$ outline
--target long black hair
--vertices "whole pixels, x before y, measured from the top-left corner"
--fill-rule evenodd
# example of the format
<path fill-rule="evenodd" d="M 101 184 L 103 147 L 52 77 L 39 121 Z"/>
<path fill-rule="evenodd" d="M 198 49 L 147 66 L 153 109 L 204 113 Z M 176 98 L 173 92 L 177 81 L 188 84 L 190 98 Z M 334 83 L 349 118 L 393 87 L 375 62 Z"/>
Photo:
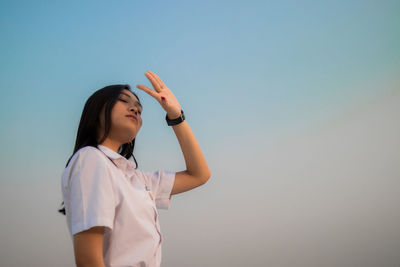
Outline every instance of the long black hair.
<path fill-rule="evenodd" d="M 98 90 L 91 95 L 86 102 L 82 113 L 79 125 L 74 149 L 72 154 L 68 160 L 66 166 L 67 167 L 74 154 L 80 149 L 86 146 L 96 147 L 105 140 L 108 135 L 111 128 L 111 112 L 122 90 L 125 89 L 131 91 L 136 96 L 140 103 L 138 96 L 133 92 L 128 84 L 118 84 L 114 85 L 110 85 Z M 118 153 L 127 159 L 133 157 L 137 170 L 138 165 L 133 153 L 135 142 L 135 138 L 132 141 L 124 144 L 120 147 Z M 104 106 L 104 135 L 98 140 L 98 134 L 100 127 L 100 114 Z M 61 213 L 65 215 L 65 206 L 58 210 Z M 63 201 L 61 205 L 65 205 Z"/>

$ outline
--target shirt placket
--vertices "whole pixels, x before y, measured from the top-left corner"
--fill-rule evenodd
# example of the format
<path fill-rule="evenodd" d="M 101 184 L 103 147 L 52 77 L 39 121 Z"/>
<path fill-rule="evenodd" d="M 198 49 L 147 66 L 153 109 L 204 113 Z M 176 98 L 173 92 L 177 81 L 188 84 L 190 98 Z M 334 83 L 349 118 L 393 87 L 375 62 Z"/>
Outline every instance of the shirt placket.
<path fill-rule="evenodd" d="M 156 230 L 159 236 L 159 240 L 158 247 L 160 246 L 162 242 L 162 236 L 160 228 L 158 214 L 155 203 L 155 200 L 151 193 L 150 189 L 147 185 L 143 178 L 141 178 L 142 182 L 145 186 L 146 193 L 151 200 L 153 202 L 151 206 L 152 206 L 154 213 L 154 222 Z M 120 169 L 122 170 L 126 177 L 132 179 L 134 176 L 134 173 L 133 166 L 129 165 L 130 164 L 123 159 L 118 159 L 118 164 Z M 158 250 L 158 248 L 157 249 L 154 255 L 156 255 Z M 140 175 L 136 176 L 135 177 L 140 177 L 138 176 Z"/>
<path fill-rule="evenodd" d="M 156 229 L 159 235 L 160 239 L 158 246 L 159 245 L 162 243 L 162 234 L 161 234 L 159 222 L 158 217 L 158 213 L 155 206 L 153 204 L 153 208 L 155 215 L 155 223 Z"/>
<path fill-rule="evenodd" d="M 154 252 L 154 256 L 156 256 L 158 252 L 162 242 L 162 236 L 159 223 L 158 213 L 156 207 L 154 198 L 151 197 L 150 190 L 147 185 L 148 184 L 145 184 L 146 194 L 148 194 L 148 196 L 152 201 L 152 205 L 151 205 L 153 209 L 154 213 L 154 222 L 156 230 L 159 236 L 159 240 L 156 251 Z"/>

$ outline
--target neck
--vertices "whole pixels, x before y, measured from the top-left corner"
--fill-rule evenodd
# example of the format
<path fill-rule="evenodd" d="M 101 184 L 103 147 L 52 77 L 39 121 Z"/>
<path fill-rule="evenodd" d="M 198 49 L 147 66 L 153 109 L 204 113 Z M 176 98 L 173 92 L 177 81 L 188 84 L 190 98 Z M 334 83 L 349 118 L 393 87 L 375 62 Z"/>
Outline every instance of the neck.
<path fill-rule="evenodd" d="M 107 138 L 100 144 L 107 147 L 118 153 L 119 148 L 122 144 L 121 143 L 111 139 Z"/>

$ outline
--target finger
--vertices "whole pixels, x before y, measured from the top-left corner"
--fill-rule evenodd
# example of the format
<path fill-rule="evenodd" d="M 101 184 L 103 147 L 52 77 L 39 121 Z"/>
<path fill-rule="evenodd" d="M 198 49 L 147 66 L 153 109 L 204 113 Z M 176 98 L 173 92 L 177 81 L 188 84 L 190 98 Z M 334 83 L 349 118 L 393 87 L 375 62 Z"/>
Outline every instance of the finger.
<path fill-rule="evenodd" d="M 150 71 L 149 71 L 152 76 L 157 82 L 157 85 L 158 83 L 160 89 L 161 89 L 165 87 L 166 87 L 164 83 L 163 83 L 159 77 L 159 76 L 154 73 Z"/>
<path fill-rule="evenodd" d="M 152 84 L 154 88 L 157 92 L 160 92 L 160 85 L 159 85 L 157 80 L 153 77 L 150 71 L 145 73 L 146 76 Z"/>
<path fill-rule="evenodd" d="M 164 83 L 162 81 L 158 75 L 150 71 L 150 72 L 153 76 L 157 80 L 159 85 L 163 87 L 166 87 Z"/>
<path fill-rule="evenodd" d="M 160 97 L 158 93 L 151 89 L 143 85 L 136 85 L 137 88 L 142 90 L 144 91 L 157 100 L 160 101 Z"/>

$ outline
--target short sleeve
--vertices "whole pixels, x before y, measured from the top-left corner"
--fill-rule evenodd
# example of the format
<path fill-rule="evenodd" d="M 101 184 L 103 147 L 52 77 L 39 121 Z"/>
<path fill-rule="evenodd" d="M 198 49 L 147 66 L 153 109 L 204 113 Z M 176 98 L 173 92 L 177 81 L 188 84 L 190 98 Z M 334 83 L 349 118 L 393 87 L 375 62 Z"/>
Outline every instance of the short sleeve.
<path fill-rule="evenodd" d="M 77 156 L 71 159 L 69 170 L 66 175 L 68 183 L 66 210 L 68 207 L 67 215 L 71 229 L 70 230 L 72 235 L 79 232 L 89 229 L 95 226 L 105 226 L 113 230 L 113 224 L 115 213 L 115 196 L 112 181 L 112 176 L 108 166 L 105 161 L 105 157 L 93 148 L 88 148 L 78 152 Z"/>
<path fill-rule="evenodd" d="M 175 179 L 176 172 L 164 170 L 158 170 L 154 172 L 142 172 L 146 181 L 150 187 L 152 193 L 155 198 L 155 204 L 158 209 L 169 209 L 171 200 L 171 194 Z"/>

